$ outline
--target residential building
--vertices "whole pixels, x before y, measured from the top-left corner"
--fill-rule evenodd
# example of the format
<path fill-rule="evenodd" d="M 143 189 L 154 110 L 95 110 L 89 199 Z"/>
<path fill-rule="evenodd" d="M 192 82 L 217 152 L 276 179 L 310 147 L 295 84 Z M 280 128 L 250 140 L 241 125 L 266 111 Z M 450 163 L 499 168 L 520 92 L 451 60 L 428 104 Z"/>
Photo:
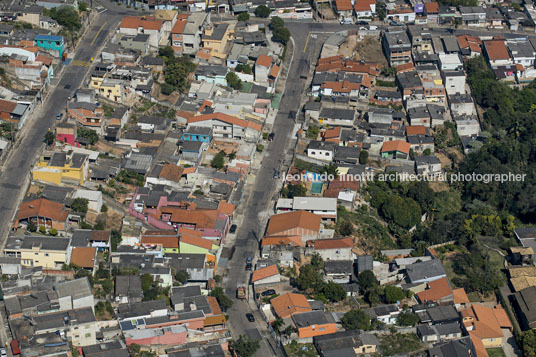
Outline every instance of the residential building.
<path fill-rule="evenodd" d="M 66 310 L 86 308 L 94 309 L 95 305 L 95 301 L 93 295 L 92 288 L 87 277 L 77 279 L 55 284 L 54 289 L 57 295 L 61 310 Z"/>
<path fill-rule="evenodd" d="M 385 33 L 382 39 L 382 44 L 383 50 L 391 66 L 395 66 L 412 62 L 411 53 L 411 43 L 405 31 L 399 30 L 401 31 L 390 31 Z"/>
<path fill-rule="evenodd" d="M 198 52 L 201 42 L 202 27 L 208 15 L 206 12 L 195 12 L 189 14 L 186 19 L 179 19 L 171 29 L 171 44 L 176 54 L 194 55 Z"/>
<path fill-rule="evenodd" d="M 280 198 L 276 205 L 276 209 L 277 213 L 288 211 L 305 211 L 319 215 L 323 221 L 329 222 L 330 221 L 336 221 L 337 215 L 337 198 L 321 197 L 294 197 L 291 199 Z"/>
<path fill-rule="evenodd" d="M 80 145 L 76 142 L 77 138 L 77 129 L 76 125 L 68 123 L 58 123 L 55 128 L 56 134 L 56 140 L 67 144 L 73 146 L 77 146 Z"/>
<path fill-rule="evenodd" d="M 298 338 L 303 339 L 335 333 L 337 330 L 335 322 L 330 314 L 320 311 L 312 311 L 306 312 L 296 313 L 292 315 L 292 319 L 298 331 Z"/>
<path fill-rule="evenodd" d="M 507 42 L 507 47 L 513 60 L 513 63 L 522 65 L 525 68 L 534 67 L 534 63 L 536 54 L 536 50 L 534 49 L 529 41 L 523 41 L 521 42 Z"/>
<path fill-rule="evenodd" d="M 425 283 L 440 279 L 446 277 L 446 273 L 440 259 L 433 259 L 428 261 L 420 262 L 412 264 L 406 267 L 406 273 L 410 283 Z"/>
<path fill-rule="evenodd" d="M 484 27 L 486 24 L 486 12 L 482 6 L 460 6 L 459 9 L 461 16 L 462 23 L 467 26 L 480 27 Z"/>
<path fill-rule="evenodd" d="M 366 354 L 372 354 L 376 353 L 379 346 L 379 342 L 375 335 L 353 330 L 348 331 L 341 331 L 314 337 L 314 344 L 318 352 L 322 356 L 340 356 Z"/>
<path fill-rule="evenodd" d="M 39 48 L 40 48 L 58 58 L 62 58 L 65 51 L 65 45 L 63 36 L 44 35 L 37 35 L 34 39 L 34 45 Z"/>
<path fill-rule="evenodd" d="M 292 293 L 285 293 L 270 300 L 270 303 L 275 316 L 284 319 L 288 318 L 295 314 L 307 312 L 311 312 L 312 310 L 311 306 L 304 295 L 300 294 Z"/>
<path fill-rule="evenodd" d="M 55 228 L 58 231 L 65 231 L 67 222 L 68 212 L 61 203 L 54 202 L 43 198 L 39 198 L 31 201 L 22 202 L 19 207 L 14 225 L 15 228 L 22 226 L 27 227 L 30 221 L 37 227 L 43 226 L 48 230 Z"/>
<path fill-rule="evenodd" d="M 536 296 L 536 286 L 532 286 L 516 292 L 513 299 L 514 303 L 514 307 L 516 310 L 516 314 L 523 329 L 528 330 L 536 328 L 536 308 L 534 303 Z"/>
<path fill-rule="evenodd" d="M 355 110 L 349 109 L 323 108 L 322 108 L 320 112 L 318 120 L 320 124 L 325 125 L 334 126 L 353 127 L 356 113 Z"/>
<path fill-rule="evenodd" d="M 259 137 L 262 126 L 257 122 L 241 119 L 225 114 L 215 112 L 217 113 L 199 115 L 188 119 L 188 127 L 202 127 L 211 128 L 214 138 L 242 139 L 255 141 Z"/>
<path fill-rule="evenodd" d="M 255 286 L 265 284 L 270 284 L 277 283 L 281 281 L 281 276 L 277 265 L 273 264 L 268 266 L 257 269 L 252 273 L 251 278 L 251 283 Z"/>
<path fill-rule="evenodd" d="M 48 269 L 52 269 L 61 270 L 64 265 L 69 263 L 70 253 L 70 238 L 51 237 L 39 236 L 26 236 L 21 238 L 15 237 L 8 238 L 4 250 L 4 255 L 20 257 L 21 261 L 21 265 L 29 267 L 39 266 Z"/>
<path fill-rule="evenodd" d="M 396 324 L 398 316 L 400 313 L 400 308 L 395 304 L 388 305 L 382 305 L 364 310 L 372 318 L 376 318 L 381 322 L 387 325 L 392 325 Z"/>
<path fill-rule="evenodd" d="M 464 72 L 460 70 L 446 70 L 441 72 L 442 77 L 446 92 L 448 96 L 452 96 L 458 94 L 465 94 L 466 90 L 465 88 L 466 84 L 466 77 Z"/>
<path fill-rule="evenodd" d="M 501 347 L 504 336 L 502 329 L 507 329 L 511 331 L 513 328 L 506 311 L 499 305 L 493 308 L 479 304 L 474 304 L 470 307 L 461 311 L 461 313 L 463 320 L 463 324 L 471 337 L 479 339 L 481 341 L 485 348 Z"/>
<path fill-rule="evenodd" d="M 98 191 L 89 190 L 83 189 L 79 189 L 74 192 L 73 199 L 78 199 L 76 198 L 84 199 L 88 200 L 88 209 L 95 212 L 100 213 L 103 205 L 103 197 L 102 192 Z"/>
<path fill-rule="evenodd" d="M 436 173 L 441 171 L 441 161 L 435 156 L 416 156 L 415 159 L 415 168 L 417 173 L 427 175 Z"/>
<path fill-rule="evenodd" d="M 211 23 L 205 27 L 203 34 L 201 38 L 202 42 L 202 47 L 210 51 L 210 55 L 217 58 L 224 59 L 227 57 L 228 48 L 229 44 L 233 39 L 234 35 L 234 24 L 230 23 Z"/>
<path fill-rule="evenodd" d="M 301 237 L 303 245 L 307 240 L 314 240 L 318 239 L 321 228 L 321 216 L 305 211 L 296 211 L 294 212 L 283 213 L 274 215 L 270 218 L 266 232 L 266 237 L 274 237 L 297 236 Z"/>
<path fill-rule="evenodd" d="M 357 20 L 364 19 L 369 19 L 374 17 L 376 13 L 376 0 L 356 0 L 354 3 L 353 7 L 355 15 L 357 19 Z"/>
<path fill-rule="evenodd" d="M 97 261 L 97 249 L 93 247 L 73 247 L 72 250 L 70 262 L 73 265 L 89 271 L 93 273 L 96 267 Z"/>
<path fill-rule="evenodd" d="M 440 325 L 421 325 L 417 326 L 417 334 L 423 342 L 433 342 L 431 343 L 456 339 L 462 337 L 462 331 L 460 326 L 458 322 L 449 323 Z"/>
<path fill-rule="evenodd" d="M 114 291 L 115 301 L 121 304 L 136 303 L 141 302 L 143 294 L 141 283 L 141 277 L 138 275 L 128 275 L 124 276 L 116 276 L 115 280 Z"/>
<path fill-rule="evenodd" d="M 138 34 L 148 34 L 149 36 L 148 45 L 156 49 L 164 39 L 167 44 L 167 39 L 165 36 L 164 25 L 164 21 L 160 20 L 155 20 L 154 17 L 130 16 L 124 16 L 119 27 L 119 33 L 134 36 Z"/>
<path fill-rule="evenodd" d="M 54 152 L 47 161 L 47 157 L 44 157 L 38 162 L 32 172 L 33 179 L 39 181 L 51 183 L 60 186 L 64 181 L 83 185 L 88 177 L 89 165 L 88 155 L 79 153 Z"/>
<path fill-rule="evenodd" d="M 319 254 L 321 258 L 325 261 L 335 260 L 336 261 L 342 260 L 347 261 L 353 259 L 353 255 L 352 251 L 353 245 L 353 241 L 351 237 L 336 239 L 321 239 L 307 242 L 307 247 L 312 248 L 313 252 Z"/>
<path fill-rule="evenodd" d="M 383 143 L 381 150 L 381 154 L 382 158 L 401 159 L 407 159 L 409 156 L 410 144 L 404 141 L 400 140 L 394 140 L 388 141 Z"/>
<path fill-rule="evenodd" d="M 496 39 L 498 40 L 492 40 L 484 41 L 484 52 L 491 66 L 511 65 L 513 62 L 510 56 L 508 49 L 505 44 L 505 40 Z"/>
<path fill-rule="evenodd" d="M 319 141 L 311 141 L 307 149 L 307 156 L 311 158 L 328 162 L 332 162 L 334 158 L 335 152 L 337 145 L 333 143 L 329 142 Z"/>
<path fill-rule="evenodd" d="M 97 322 L 93 310 L 87 306 L 86 308 L 63 311 L 55 313 L 38 315 L 32 318 L 35 325 L 35 331 L 37 335 L 51 333 L 65 334 L 73 346 L 87 346 L 96 344 Z"/>

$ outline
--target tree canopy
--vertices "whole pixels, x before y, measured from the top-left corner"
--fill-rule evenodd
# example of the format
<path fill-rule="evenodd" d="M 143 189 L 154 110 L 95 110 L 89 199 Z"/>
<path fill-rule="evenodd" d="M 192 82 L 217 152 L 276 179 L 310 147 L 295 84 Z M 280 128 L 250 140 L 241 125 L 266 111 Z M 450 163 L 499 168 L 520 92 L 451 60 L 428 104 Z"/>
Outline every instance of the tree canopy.
<path fill-rule="evenodd" d="M 258 5 L 260 6 L 257 6 L 254 12 L 256 17 L 267 18 L 268 18 L 271 12 L 271 11 L 267 6 L 263 5 Z"/>
<path fill-rule="evenodd" d="M 233 301 L 226 295 L 222 287 L 215 287 L 210 293 L 209 295 L 215 297 L 219 303 L 220 307 L 224 312 L 228 310 L 233 305 Z"/>
<path fill-rule="evenodd" d="M 75 32 L 79 31 L 82 25 L 81 24 L 78 12 L 74 7 L 65 5 L 64 6 L 56 7 L 50 9 L 46 12 L 50 17 L 58 22 L 62 26 L 71 32 Z"/>
<path fill-rule="evenodd" d="M 353 309 L 346 313 L 341 320 L 343 327 L 347 330 L 369 330 L 372 328 L 370 316 L 366 314 L 363 310 L 359 309 Z"/>
<path fill-rule="evenodd" d="M 247 21 L 251 18 L 250 17 L 249 13 L 245 12 L 240 13 L 237 17 L 237 20 L 240 21 L 246 22 Z"/>
<path fill-rule="evenodd" d="M 236 73 L 232 72 L 228 72 L 225 78 L 227 82 L 228 86 L 236 90 L 240 90 L 241 88 L 241 80 Z"/>
<path fill-rule="evenodd" d="M 230 347 L 235 353 L 237 357 L 250 357 L 254 356 L 257 351 L 260 347 L 259 341 L 251 339 L 249 336 L 244 335 L 240 335 L 239 338 L 230 342 Z"/>

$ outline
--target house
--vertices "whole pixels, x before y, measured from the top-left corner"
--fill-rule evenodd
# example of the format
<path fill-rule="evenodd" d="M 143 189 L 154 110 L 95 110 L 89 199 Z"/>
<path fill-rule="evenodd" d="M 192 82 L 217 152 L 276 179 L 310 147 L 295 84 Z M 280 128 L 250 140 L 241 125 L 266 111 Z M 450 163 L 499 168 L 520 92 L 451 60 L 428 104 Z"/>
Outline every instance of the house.
<path fill-rule="evenodd" d="M 480 125 L 479 121 L 475 118 L 471 117 L 466 117 L 470 119 L 456 119 L 455 121 L 458 135 L 461 137 L 467 136 L 468 137 L 476 136 L 480 134 Z"/>
<path fill-rule="evenodd" d="M 297 210 L 299 211 L 278 214 L 271 216 L 266 232 L 266 237 L 300 236 L 304 245 L 309 240 L 314 240 L 318 239 L 321 228 L 321 217 L 313 213 Z"/>
<path fill-rule="evenodd" d="M 521 42 L 507 42 L 507 47 L 513 60 L 513 63 L 522 65 L 525 68 L 533 67 L 535 59 L 536 52 L 529 41 L 523 41 Z"/>
<path fill-rule="evenodd" d="M 331 260 L 325 262 L 324 267 L 324 281 L 332 281 L 338 284 L 343 284 L 350 283 L 352 277 L 353 269 L 353 260 Z"/>
<path fill-rule="evenodd" d="M 276 209 L 277 213 L 291 210 L 292 211 L 306 211 L 320 216 L 323 222 L 336 221 L 337 215 L 337 198 L 321 197 L 294 197 L 291 199 L 280 198 L 276 204 Z"/>
<path fill-rule="evenodd" d="M 88 177 L 89 171 L 89 164 L 88 155 L 74 152 L 54 152 L 48 160 L 44 157 L 36 165 L 32 172 L 33 180 L 51 183 L 60 186 L 64 182 L 68 182 L 83 185 Z"/>
<path fill-rule="evenodd" d="M 483 42 L 484 48 L 484 52 L 491 66 L 511 65 L 513 62 L 508 51 L 508 49 L 505 44 L 504 40 L 496 39 L 498 40 L 489 40 Z"/>
<path fill-rule="evenodd" d="M 251 283 L 255 286 L 265 284 L 277 283 L 281 281 L 281 276 L 277 265 L 273 264 L 263 268 L 257 269 L 252 273 L 251 279 Z"/>
<path fill-rule="evenodd" d="M 208 13 L 200 12 L 189 13 L 186 19 L 178 19 L 177 21 L 171 30 L 171 44 L 176 54 L 181 55 L 183 54 L 192 56 L 197 53 L 200 47 L 201 41 L 202 27 L 208 15 Z"/>
<path fill-rule="evenodd" d="M 261 85 L 268 85 L 269 74 L 273 64 L 273 58 L 264 54 L 260 54 L 257 58 L 254 68 L 255 82 Z"/>
<path fill-rule="evenodd" d="M 93 247 L 73 247 L 71 255 L 70 264 L 81 268 L 89 271 L 93 273 L 96 267 L 97 263 L 97 249 Z"/>
<path fill-rule="evenodd" d="M 513 265 L 532 265 L 534 258 L 534 251 L 532 247 L 510 247 L 509 250 L 510 263 Z"/>
<path fill-rule="evenodd" d="M 353 10 L 353 5 L 351 1 L 352 0 L 336 0 L 335 5 L 335 10 L 339 16 L 339 20 L 342 21 L 346 19 L 352 20 Z"/>
<path fill-rule="evenodd" d="M 406 32 L 401 30 L 399 31 L 391 31 L 385 32 L 382 41 L 382 47 L 385 54 L 391 66 L 395 66 L 412 62 L 411 51 L 411 43 Z"/>
<path fill-rule="evenodd" d="M 80 145 L 76 142 L 77 138 L 77 130 L 76 125 L 68 123 L 58 123 L 55 128 L 56 134 L 56 140 L 69 145 L 74 146 Z"/>
<path fill-rule="evenodd" d="M 312 140 L 309 144 L 307 148 L 307 156 L 314 159 L 323 161 L 332 162 L 334 158 L 335 152 L 337 145 L 331 142 L 318 141 Z"/>
<path fill-rule="evenodd" d="M 449 340 L 457 339 L 462 337 L 462 331 L 458 322 L 449 323 L 440 325 L 417 325 L 417 334 L 421 341 L 426 342 L 432 342 L 432 343 Z"/>
<path fill-rule="evenodd" d="M 528 330 L 536 328 L 536 308 L 534 304 L 536 296 L 536 286 L 532 286 L 516 292 L 513 297 L 514 307 L 520 323 L 524 330 Z"/>
<path fill-rule="evenodd" d="M 470 336 L 465 336 L 463 338 L 446 342 L 447 343 L 437 344 L 431 348 L 427 352 L 427 357 L 457 357 L 486 356 L 487 353 L 482 345 L 480 349 L 475 348 L 475 344 L 472 340 Z"/>
<path fill-rule="evenodd" d="M 119 275 L 115 277 L 114 293 L 115 301 L 121 304 L 127 303 L 136 303 L 142 301 L 143 294 L 141 282 L 141 277 L 138 275 L 129 275 L 123 276 Z"/>
<path fill-rule="evenodd" d="M 358 21 L 362 19 L 370 19 L 374 17 L 376 13 L 376 0 L 356 0 L 353 7 L 355 15 Z"/>
<path fill-rule="evenodd" d="M 425 106 L 421 106 L 423 107 L 417 107 L 408 109 L 408 113 L 410 125 L 413 126 L 419 125 L 420 126 L 431 127 L 431 120 L 430 113 L 427 107 Z"/>
<path fill-rule="evenodd" d="M 100 214 L 103 203 L 103 199 L 102 192 L 98 191 L 80 189 L 76 190 L 73 196 L 73 200 L 79 198 L 88 200 L 88 209 Z"/>
<path fill-rule="evenodd" d="M 328 261 L 333 260 L 337 261 L 341 260 L 346 261 L 353 259 L 352 247 L 353 249 L 353 241 L 351 237 L 336 239 L 321 239 L 307 242 L 307 246 L 312 248 L 314 252 L 319 254 L 324 261 Z"/>
<path fill-rule="evenodd" d="M 16 126 L 16 128 L 20 130 L 23 126 L 31 110 L 29 104 L 19 103 L 14 101 L 2 100 L 0 98 L 0 122 L 10 123 Z"/>
<path fill-rule="evenodd" d="M 383 143 L 381 150 L 381 158 L 402 159 L 407 159 L 409 156 L 410 148 L 410 144 L 404 141 L 400 140 L 394 140 L 388 141 Z"/>
<path fill-rule="evenodd" d="M 62 58 L 65 51 L 65 45 L 63 36 L 59 36 L 47 35 L 42 34 L 35 36 L 34 41 L 34 45 L 39 48 L 40 48 L 58 58 Z"/>
<path fill-rule="evenodd" d="M 439 69 L 442 71 L 459 71 L 463 70 L 463 64 L 458 53 L 440 53 L 439 56 Z"/>
<path fill-rule="evenodd" d="M 104 109 L 95 103 L 80 102 L 68 103 L 68 117 L 74 119 L 80 126 L 88 128 L 93 130 L 97 132 L 97 134 L 101 135 L 105 132 L 103 131 L 104 117 Z"/>
<path fill-rule="evenodd" d="M 466 35 L 456 35 L 461 52 L 464 56 L 473 57 L 481 54 L 482 50 L 481 46 L 483 42 L 477 37 Z M 489 9 L 484 9 L 487 10 Z"/>
<path fill-rule="evenodd" d="M 155 246 L 162 250 L 163 254 L 172 253 L 179 253 L 179 240 L 177 235 L 174 231 L 170 230 L 163 230 L 161 231 L 147 231 L 141 236 L 140 241 L 140 246 L 144 247 L 148 249 L 154 248 Z"/>
<path fill-rule="evenodd" d="M 470 305 L 472 306 L 461 311 L 463 324 L 471 337 L 479 339 L 486 348 L 501 347 L 504 336 L 502 329 L 507 329 L 512 331 L 513 327 L 505 310 L 499 305 L 494 308 L 478 304 Z"/>
<path fill-rule="evenodd" d="M 92 247 L 97 248 L 98 251 L 109 251 L 110 249 L 111 231 L 101 230 L 79 229 L 73 231 L 71 245 L 74 247 Z"/>
<path fill-rule="evenodd" d="M 182 227 L 179 230 L 179 248 L 181 253 L 198 254 L 209 254 L 213 253 L 218 250 L 219 247 L 213 240 L 202 238 L 202 232 L 196 231 Z"/>
<path fill-rule="evenodd" d="M 124 16 L 119 27 L 119 33 L 134 36 L 138 34 L 148 34 L 149 38 L 148 45 L 156 49 L 160 45 L 163 38 L 167 44 L 167 39 L 164 35 L 164 21 L 160 20 L 155 20 L 154 17 L 130 16 Z"/>
<path fill-rule="evenodd" d="M 325 335 L 337 332 L 336 323 L 331 315 L 322 311 L 311 311 L 307 312 L 296 313 L 292 315 L 292 319 L 298 331 L 298 337 L 301 339 L 307 339 L 312 337 Z"/>
<path fill-rule="evenodd" d="M 420 303 L 436 302 L 441 305 L 442 304 L 449 304 L 453 302 L 454 298 L 453 292 L 446 278 L 442 278 L 427 283 L 427 289 L 416 294 L 417 298 Z"/>
<path fill-rule="evenodd" d="M 230 23 L 211 23 L 205 27 L 203 34 L 201 38 L 202 42 L 202 47 L 210 51 L 210 55 L 213 57 L 219 58 L 223 60 L 227 57 L 228 46 L 229 42 L 233 40 L 234 34 L 234 24 Z"/>
<path fill-rule="evenodd" d="M 452 96 L 458 94 L 465 94 L 466 90 L 465 88 L 466 82 L 466 77 L 464 72 L 460 70 L 445 70 L 441 72 L 441 73 L 446 92 L 448 96 Z"/>
<path fill-rule="evenodd" d="M 424 88 L 421 80 L 417 71 L 410 71 L 408 72 L 400 73 L 396 75 L 396 80 L 402 94 L 402 99 L 406 101 L 406 106 L 408 99 L 413 97 L 420 99 L 424 99 Z"/>
<path fill-rule="evenodd" d="M 395 304 L 388 305 L 382 305 L 367 309 L 365 311 L 371 318 L 376 319 L 381 322 L 387 325 L 392 325 L 396 324 L 398 316 L 400 313 L 400 308 Z"/>
<path fill-rule="evenodd" d="M 74 346 L 87 346 L 96 344 L 97 324 L 94 312 L 91 308 L 87 307 L 86 308 L 69 310 L 46 314 L 41 314 L 32 317 L 36 335 L 44 335 L 50 333 L 64 333 L 70 343 Z"/>
<path fill-rule="evenodd" d="M 31 221 L 36 227 L 44 226 L 47 230 L 54 229 L 58 231 L 62 231 L 66 230 L 68 211 L 64 209 L 63 204 L 51 201 L 43 198 L 24 202 L 20 204 L 15 221 L 14 227 L 27 226 Z"/>
<path fill-rule="evenodd" d="M 70 238 L 35 236 L 26 236 L 24 237 L 12 237 L 7 240 L 4 249 L 4 254 L 11 256 L 20 257 L 22 266 L 31 267 L 38 266 L 49 269 L 61 270 L 64 264 L 68 264 L 70 251 Z"/>
<path fill-rule="evenodd" d="M 425 174 L 423 175 L 433 174 L 441 171 L 441 162 L 438 157 L 434 156 L 416 156 L 415 159 L 415 169 L 418 174 Z"/>
<path fill-rule="evenodd" d="M 424 10 L 423 15 L 426 16 L 427 22 L 428 23 L 438 23 L 439 17 L 439 3 L 437 2 L 428 2 L 424 4 Z"/>
<path fill-rule="evenodd" d="M 204 127 L 212 129 L 212 133 L 214 138 L 242 139 L 255 141 L 259 137 L 262 126 L 256 122 L 242 119 L 226 114 L 215 112 L 215 113 L 199 115 L 188 119 L 188 128 L 193 127 Z"/>
<path fill-rule="evenodd" d="M 164 132 L 168 126 L 168 122 L 165 117 L 155 116 L 150 116 L 144 115 L 136 119 L 136 125 L 143 131 L 153 132 L 157 131 L 160 132 Z"/>
<path fill-rule="evenodd" d="M 467 26 L 478 27 L 484 27 L 486 24 L 486 12 L 482 6 L 460 6 L 459 9 L 461 16 L 462 23 Z"/>
<path fill-rule="evenodd" d="M 312 308 L 304 295 L 300 294 L 292 293 L 285 293 L 270 300 L 271 307 L 275 315 L 276 316 L 282 319 L 288 318 L 297 313 L 311 312 Z"/>
<path fill-rule="evenodd" d="M 314 344 L 320 356 L 352 356 L 356 354 L 372 354 L 376 353 L 379 346 L 379 342 L 375 335 L 369 334 L 354 330 L 350 330 L 346 331 L 341 331 L 314 337 Z"/>
<path fill-rule="evenodd" d="M 433 154 L 435 146 L 434 143 L 434 139 L 432 136 L 422 135 L 410 135 L 406 138 L 410 145 L 410 148 L 414 153 L 421 154 L 426 150 L 429 150 Z"/>
<path fill-rule="evenodd" d="M 439 259 L 433 259 L 428 261 L 420 262 L 412 264 L 406 267 L 406 271 L 407 277 L 410 283 L 426 283 L 446 277 L 446 273 L 442 264 Z"/>
<path fill-rule="evenodd" d="M 476 110 L 472 98 L 470 94 L 457 94 L 453 95 L 449 95 L 448 99 L 451 111 L 453 116 L 457 117 L 462 116 L 471 116 L 476 115 Z M 464 81 L 464 87 L 465 85 L 465 79 Z"/>
<path fill-rule="evenodd" d="M 356 113 L 355 110 L 348 109 L 326 108 L 322 108 L 319 115 L 318 120 L 320 124 L 332 126 L 353 127 Z"/>
<path fill-rule="evenodd" d="M 155 265 L 149 266 L 145 265 L 138 271 L 142 275 L 150 275 L 154 282 L 156 282 L 158 286 L 165 289 L 171 287 L 173 283 L 173 278 L 171 268 L 162 266 Z"/>
<path fill-rule="evenodd" d="M 60 306 L 60 310 L 66 310 L 88 308 L 94 309 L 95 303 L 91 286 L 88 278 L 84 277 L 56 284 L 54 289 L 58 297 L 58 302 Z"/>
<path fill-rule="evenodd" d="M 117 318 L 120 323 L 124 321 L 128 321 L 129 322 L 136 319 L 141 319 L 153 317 L 161 317 L 167 315 L 168 309 L 165 301 L 161 300 L 154 300 L 150 301 L 145 301 L 137 303 L 119 304 L 117 311 Z"/>
<path fill-rule="evenodd" d="M 181 140 L 185 141 L 202 142 L 210 143 L 212 136 L 212 129 L 205 127 L 189 127 L 182 133 Z"/>
<path fill-rule="evenodd" d="M 386 124 L 391 125 L 393 121 L 402 117 L 403 117 L 403 113 L 396 112 L 389 108 L 371 108 L 367 113 L 367 120 L 369 123 L 382 124 Z"/>

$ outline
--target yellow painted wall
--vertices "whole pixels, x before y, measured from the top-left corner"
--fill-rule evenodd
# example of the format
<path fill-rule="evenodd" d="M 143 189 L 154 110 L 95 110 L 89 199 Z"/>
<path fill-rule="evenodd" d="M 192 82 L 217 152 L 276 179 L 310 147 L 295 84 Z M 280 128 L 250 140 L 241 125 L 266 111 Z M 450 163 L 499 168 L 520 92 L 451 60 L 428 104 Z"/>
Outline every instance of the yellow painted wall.
<path fill-rule="evenodd" d="M 37 249 L 35 250 L 27 250 L 21 251 L 21 264 L 24 266 L 32 266 L 32 264 L 28 264 L 28 261 L 32 261 L 34 266 L 41 266 L 45 268 L 56 269 L 55 261 L 66 263 L 66 252 L 48 251 L 42 251 Z M 45 255 L 48 254 L 48 256 Z"/>
<path fill-rule="evenodd" d="M 79 168 L 72 168 L 68 165 L 61 167 L 47 166 L 48 162 L 42 161 L 36 164 L 36 168 L 46 168 L 46 170 L 32 170 L 34 180 L 49 182 L 60 185 L 62 179 L 66 179 L 78 181 L 80 185 L 84 184 L 86 179 L 85 174 L 85 165 L 83 165 Z"/>

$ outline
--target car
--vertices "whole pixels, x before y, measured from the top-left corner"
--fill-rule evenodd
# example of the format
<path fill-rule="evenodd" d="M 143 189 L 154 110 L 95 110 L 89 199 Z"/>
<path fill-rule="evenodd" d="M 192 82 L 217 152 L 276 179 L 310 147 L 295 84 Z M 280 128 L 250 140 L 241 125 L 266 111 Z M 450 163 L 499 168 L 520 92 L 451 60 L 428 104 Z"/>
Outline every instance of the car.
<path fill-rule="evenodd" d="M 231 225 L 229 232 L 231 233 L 235 233 L 237 228 L 237 226 L 238 225 L 235 224 Z"/>
<path fill-rule="evenodd" d="M 274 289 L 271 289 L 267 290 L 261 293 L 262 296 L 270 296 L 276 294 L 276 291 Z"/>
<path fill-rule="evenodd" d="M 63 116 L 63 113 L 58 113 L 56 117 L 56 120 L 61 120 Z"/>
<path fill-rule="evenodd" d="M 268 140 L 271 141 L 274 139 L 275 135 L 274 131 L 273 133 L 272 131 L 268 136 Z"/>
<path fill-rule="evenodd" d="M 1 348 L 0 351 L 0 355 L 3 357 L 7 356 L 7 353 L 5 348 Z"/>
<path fill-rule="evenodd" d="M 247 256 L 246 263 L 251 264 L 252 262 L 252 257 L 248 257 Z"/>
<path fill-rule="evenodd" d="M 278 179 L 280 175 L 280 172 L 277 170 L 276 170 L 273 175 L 274 180 L 275 179 Z"/>
<path fill-rule="evenodd" d="M 296 119 L 296 115 L 297 115 L 296 111 L 289 111 L 288 117 L 292 119 Z"/>
<path fill-rule="evenodd" d="M 247 313 L 246 316 L 248 320 L 248 321 L 253 322 L 255 322 L 255 316 L 254 318 L 253 314 L 249 313 Z"/>
<path fill-rule="evenodd" d="M 366 21 L 358 21 L 354 24 L 359 25 L 367 25 L 370 24 Z"/>
<path fill-rule="evenodd" d="M 252 269 L 252 264 L 251 263 L 247 263 L 246 265 L 246 269 L 247 271 L 251 271 Z"/>

